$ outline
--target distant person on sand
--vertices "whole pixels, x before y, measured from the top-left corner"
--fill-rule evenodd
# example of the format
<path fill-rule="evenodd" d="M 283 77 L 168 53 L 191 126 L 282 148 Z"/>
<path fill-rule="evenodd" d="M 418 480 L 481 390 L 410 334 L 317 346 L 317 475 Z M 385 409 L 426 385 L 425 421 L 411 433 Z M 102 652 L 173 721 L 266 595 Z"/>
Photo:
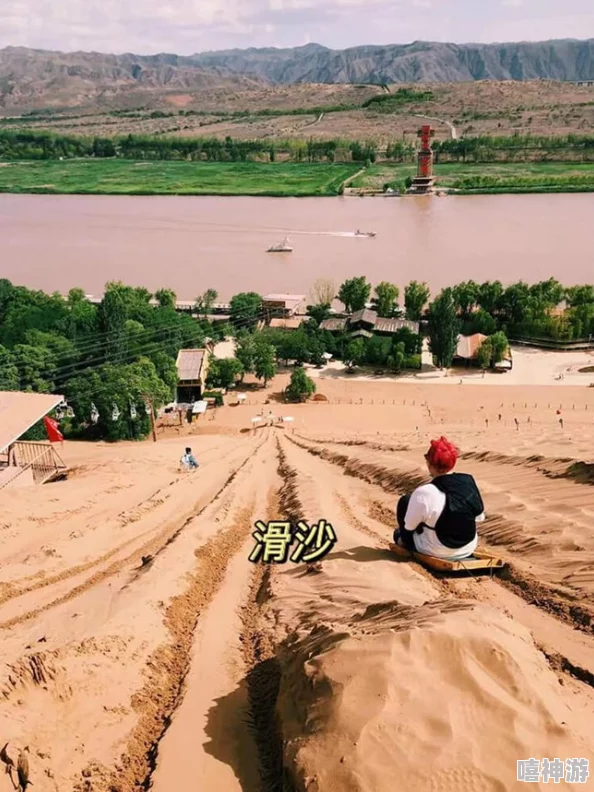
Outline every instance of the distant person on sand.
<path fill-rule="evenodd" d="M 181 458 L 180 463 L 188 470 L 198 469 L 199 465 L 193 455 L 191 448 L 185 448 L 185 453 Z"/>
<path fill-rule="evenodd" d="M 478 544 L 476 523 L 485 519 L 483 502 L 474 478 L 468 474 L 453 472 L 460 451 L 443 436 L 438 440 L 433 440 L 425 458 L 428 470 L 432 478 L 431 483 L 417 487 L 411 494 L 402 496 L 397 504 L 397 518 L 398 528 L 394 534 L 394 541 L 411 551 L 449 560 L 459 560 L 472 555 Z"/>

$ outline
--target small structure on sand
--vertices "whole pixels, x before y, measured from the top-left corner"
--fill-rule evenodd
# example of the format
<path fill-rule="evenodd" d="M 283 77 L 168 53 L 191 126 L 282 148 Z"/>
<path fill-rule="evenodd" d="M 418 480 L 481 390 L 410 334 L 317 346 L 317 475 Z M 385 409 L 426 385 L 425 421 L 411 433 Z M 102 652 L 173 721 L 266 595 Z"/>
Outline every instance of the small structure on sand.
<path fill-rule="evenodd" d="M 468 336 L 462 335 L 458 336 L 457 346 L 453 361 L 454 365 L 459 365 L 463 364 L 467 366 L 478 365 L 478 352 L 482 344 L 488 337 L 481 333 L 476 333 Z M 513 366 L 513 361 L 511 351 L 508 347 L 502 362 L 497 364 L 496 369 L 502 370 L 507 369 L 511 370 Z"/>
<path fill-rule="evenodd" d="M 177 371 L 177 390 L 176 401 L 180 403 L 184 402 L 193 403 L 200 400 L 205 389 L 208 372 L 209 357 L 207 349 L 183 349 L 179 351 L 176 363 Z"/>

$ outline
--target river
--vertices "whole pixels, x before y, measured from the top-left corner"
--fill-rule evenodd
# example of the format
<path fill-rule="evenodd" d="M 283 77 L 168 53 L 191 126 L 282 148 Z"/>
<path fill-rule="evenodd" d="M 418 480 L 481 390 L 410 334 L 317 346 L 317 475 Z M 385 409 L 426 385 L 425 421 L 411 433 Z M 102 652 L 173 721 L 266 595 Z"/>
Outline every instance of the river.
<path fill-rule="evenodd" d="M 101 295 L 105 283 L 113 279 L 155 290 L 163 286 L 174 288 L 180 299 L 192 299 L 207 288 L 215 288 L 223 301 L 239 291 L 306 293 L 316 277 L 329 277 L 338 284 L 347 277 L 365 275 L 373 284 L 385 279 L 403 287 L 410 279 L 426 280 L 434 290 L 470 278 L 480 281 L 489 279 L 534 281 L 554 276 L 567 285 L 594 281 L 594 194 L 558 194 L 458 197 L 352 198 L 136 197 L 0 195 L 0 276 L 29 287 L 65 292 L 78 285 L 88 293 Z M 264 252 L 287 235 L 295 250 L 281 255 Z M 356 228 L 378 232 L 375 239 L 353 237 Z"/>

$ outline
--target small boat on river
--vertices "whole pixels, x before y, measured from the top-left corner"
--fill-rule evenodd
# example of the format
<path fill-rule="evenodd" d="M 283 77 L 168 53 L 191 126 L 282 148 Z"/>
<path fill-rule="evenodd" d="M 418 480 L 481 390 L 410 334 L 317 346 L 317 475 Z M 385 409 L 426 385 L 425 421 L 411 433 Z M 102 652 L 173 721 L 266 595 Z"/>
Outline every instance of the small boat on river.
<path fill-rule="evenodd" d="M 372 238 L 376 236 L 376 232 L 363 232 L 358 229 L 355 233 L 355 237 L 365 237 Z"/>
<path fill-rule="evenodd" d="M 275 253 L 292 252 L 294 248 L 289 244 L 289 240 L 285 237 L 282 243 L 277 244 L 272 246 L 267 249 L 267 252 L 277 252 Z"/>

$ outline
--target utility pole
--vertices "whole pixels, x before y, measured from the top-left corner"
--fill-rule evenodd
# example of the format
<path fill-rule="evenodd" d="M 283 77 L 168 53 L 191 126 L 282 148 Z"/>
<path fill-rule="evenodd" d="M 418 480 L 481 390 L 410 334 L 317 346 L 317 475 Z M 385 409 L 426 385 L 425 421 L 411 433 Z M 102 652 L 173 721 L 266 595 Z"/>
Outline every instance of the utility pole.
<path fill-rule="evenodd" d="M 155 424 L 154 411 L 153 404 L 154 403 L 150 402 L 150 410 L 151 426 L 152 432 L 153 442 L 157 442 L 157 438 Z"/>

